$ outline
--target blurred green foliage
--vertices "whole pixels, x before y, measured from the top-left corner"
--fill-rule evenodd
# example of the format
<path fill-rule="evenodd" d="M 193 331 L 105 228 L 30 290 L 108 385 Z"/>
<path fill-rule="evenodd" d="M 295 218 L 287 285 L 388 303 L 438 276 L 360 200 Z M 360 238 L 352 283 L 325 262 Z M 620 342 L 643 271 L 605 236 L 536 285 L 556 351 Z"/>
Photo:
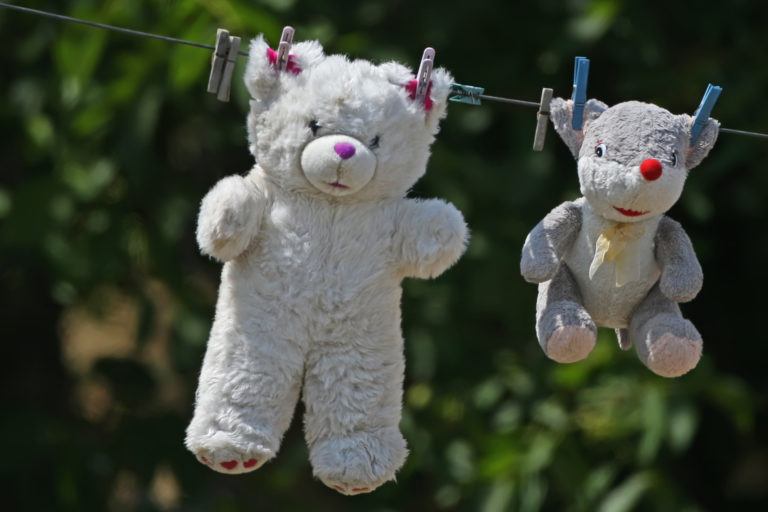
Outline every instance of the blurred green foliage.
<path fill-rule="evenodd" d="M 226 478 L 202 467 L 182 446 L 214 303 L 219 267 L 198 254 L 193 236 L 197 202 L 219 177 L 251 168 L 244 130 L 247 95 L 238 79 L 230 105 L 204 93 L 210 53 L 0 10 L 0 145 L 0 338 L 4 343 L 1 438 L 6 440 L 0 470 L 6 493 L 4 510 L 197 510 L 494 511 L 768 510 L 768 418 L 763 286 L 767 286 L 768 143 L 724 134 L 710 158 L 694 171 L 673 216 L 682 221 L 694 241 L 707 274 L 704 292 L 684 310 L 705 336 L 705 356 L 699 368 L 681 380 L 662 380 L 645 369 L 631 352 L 621 352 L 607 331 L 586 363 L 560 366 L 544 358 L 533 335 L 535 289 L 519 278 L 517 263 L 525 233 L 554 205 L 579 193 L 574 162 L 551 130 L 544 153 L 531 153 L 535 111 L 500 105 L 451 106 L 426 176 L 414 194 L 448 198 L 464 211 L 474 234 L 467 256 L 438 281 L 405 283 L 404 318 L 408 363 L 403 428 L 413 452 L 397 481 L 369 495 L 346 499 L 313 480 L 297 418 L 277 459 L 253 475 Z M 298 39 L 319 38 L 327 50 L 375 60 L 396 59 L 416 66 L 424 45 L 436 47 L 438 64 L 452 70 L 458 82 L 485 86 L 489 93 L 535 100 L 544 85 L 568 96 L 574 54 L 592 57 L 590 94 L 610 103 L 632 98 L 655 102 L 677 112 L 692 112 L 708 81 L 725 87 L 715 114 L 728 127 L 768 131 L 767 3 L 744 0 L 696 3 L 617 0 L 476 1 L 467 3 L 349 0 L 20 1 L 24 5 L 212 44 L 217 26 L 247 38 L 263 31 L 274 43 L 283 24 L 295 25 Z"/>

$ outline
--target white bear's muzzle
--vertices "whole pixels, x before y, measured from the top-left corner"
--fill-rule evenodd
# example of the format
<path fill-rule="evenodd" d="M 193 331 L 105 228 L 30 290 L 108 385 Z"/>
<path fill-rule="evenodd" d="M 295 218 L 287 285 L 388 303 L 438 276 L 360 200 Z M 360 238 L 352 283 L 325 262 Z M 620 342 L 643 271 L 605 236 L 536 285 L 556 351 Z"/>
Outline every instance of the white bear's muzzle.
<path fill-rule="evenodd" d="M 377 161 L 375 154 L 366 146 L 356 138 L 343 135 L 330 135 L 317 138 L 306 145 L 301 156 L 301 167 L 306 178 L 317 189 L 327 194 L 335 196 L 343 196 L 352 194 L 360 190 L 372 179 L 376 169 Z"/>

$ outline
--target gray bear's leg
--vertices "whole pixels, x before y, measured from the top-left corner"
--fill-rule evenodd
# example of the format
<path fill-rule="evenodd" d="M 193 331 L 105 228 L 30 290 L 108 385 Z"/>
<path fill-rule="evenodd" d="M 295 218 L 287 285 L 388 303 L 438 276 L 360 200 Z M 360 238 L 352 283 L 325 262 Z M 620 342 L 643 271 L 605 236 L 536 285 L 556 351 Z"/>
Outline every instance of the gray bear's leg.
<path fill-rule="evenodd" d="M 702 350 L 702 338 L 692 323 L 682 317 L 678 304 L 665 297 L 657 284 L 634 312 L 630 324 L 630 337 L 635 343 L 638 355 L 645 365 L 655 373 L 665 377 L 676 377 L 685 374 L 696 366 L 700 358 Z"/>
<path fill-rule="evenodd" d="M 546 355 L 557 362 L 568 363 L 579 361 L 587 357 L 595 346 L 597 329 L 592 319 L 582 305 L 578 287 L 570 271 L 565 265 L 562 265 L 553 279 L 539 285 L 539 292 L 537 302 L 536 327 L 537 338 Z"/>
<path fill-rule="evenodd" d="M 290 333 L 280 329 L 277 318 L 249 311 L 247 316 L 243 311 L 228 315 L 217 315 L 210 337 L 199 381 L 194 416 L 187 430 L 186 445 L 200 461 L 218 472 L 233 474 L 253 471 L 275 456 L 283 435 L 289 424 L 299 395 L 304 353 Z"/>
<path fill-rule="evenodd" d="M 308 357 L 303 396 L 306 408 L 305 419 L 305 433 L 310 452 L 314 475 L 326 485 L 346 495 L 367 493 L 395 477 L 395 472 L 402 466 L 408 453 L 405 441 L 399 429 L 401 411 L 404 364 L 402 338 L 399 331 L 399 321 L 395 320 L 388 328 L 367 330 L 379 335 L 366 334 L 354 329 L 354 324 L 374 324 L 375 320 L 347 321 L 347 333 L 354 333 L 355 338 L 337 342 L 315 342 Z"/>

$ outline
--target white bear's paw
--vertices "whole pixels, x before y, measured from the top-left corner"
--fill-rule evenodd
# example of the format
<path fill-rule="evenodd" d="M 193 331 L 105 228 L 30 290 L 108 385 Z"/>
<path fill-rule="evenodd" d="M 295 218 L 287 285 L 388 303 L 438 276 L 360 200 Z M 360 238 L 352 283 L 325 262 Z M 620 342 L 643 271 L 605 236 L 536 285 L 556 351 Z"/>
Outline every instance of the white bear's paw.
<path fill-rule="evenodd" d="M 208 434 L 198 439 L 187 439 L 187 446 L 195 455 L 198 460 L 215 471 L 226 474 L 240 474 L 250 472 L 259 468 L 266 462 L 275 456 L 276 449 L 269 447 L 269 443 L 264 440 L 252 435 L 235 434 L 227 432 L 219 431 L 212 434 Z"/>
<path fill-rule="evenodd" d="M 359 432 L 343 437 L 333 437 L 315 442 L 310 451 L 314 475 L 329 487 L 345 495 L 353 495 L 371 492 L 384 483 L 395 478 L 396 471 L 402 466 L 408 453 L 405 441 L 397 428 L 391 427 L 369 432 Z"/>
<path fill-rule="evenodd" d="M 590 354 L 594 347 L 596 342 L 596 333 L 588 327 L 576 326 L 561 326 L 554 330 L 547 341 L 545 351 L 548 357 L 557 362 L 562 363 L 571 363 L 583 360 Z"/>
<path fill-rule="evenodd" d="M 696 367 L 701 356 L 703 343 L 701 339 L 693 339 L 682 337 L 666 332 L 650 344 L 646 364 L 648 368 L 658 375 L 665 377 L 680 377 Z"/>

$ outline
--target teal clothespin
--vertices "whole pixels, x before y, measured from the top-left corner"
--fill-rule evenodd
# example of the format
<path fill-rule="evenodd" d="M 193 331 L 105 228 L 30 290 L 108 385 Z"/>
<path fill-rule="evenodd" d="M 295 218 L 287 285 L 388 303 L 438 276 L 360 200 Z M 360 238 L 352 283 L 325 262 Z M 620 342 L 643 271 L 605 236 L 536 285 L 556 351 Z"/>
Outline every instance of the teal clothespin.
<path fill-rule="evenodd" d="M 449 96 L 449 101 L 463 103 L 473 105 L 481 105 L 481 100 L 480 96 L 484 93 L 484 88 L 475 86 L 471 86 L 454 83 L 451 86 L 452 95 Z"/>
<path fill-rule="evenodd" d="M 575 61 L 573 87 L 572 98 L 573 102 L 572 129 L 581 130 L 583 126 L 584 107 L 586 102 L 587 92 L 587 86 L 589 70 L 589 59 L 585 57 L 576 56 Z"/>
<path fill-rule="evenodd" d="M 695 142 L 701 133 L 722 91 L 722 87 L 709 84 L 698 108 L 694 114 L 694 118 L 691 129 L 691 143 Z"/>

